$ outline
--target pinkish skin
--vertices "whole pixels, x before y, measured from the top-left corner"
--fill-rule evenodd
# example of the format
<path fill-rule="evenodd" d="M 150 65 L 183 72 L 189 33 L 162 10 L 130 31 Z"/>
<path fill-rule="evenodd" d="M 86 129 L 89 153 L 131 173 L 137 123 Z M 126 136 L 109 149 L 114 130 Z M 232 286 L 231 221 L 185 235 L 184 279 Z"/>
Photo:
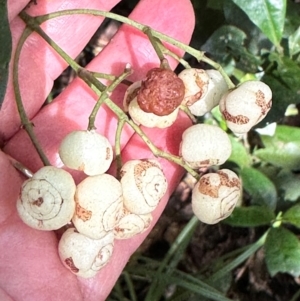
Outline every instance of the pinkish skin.
<path fill-rule="evenodd" d="M 57 253 L 57 240 L 54 233 L 34 230 L 24 225 L 17 215 L 15 206 L 21 184 L 24 180 L 10 164 L 6 155 L 0 151 L 0 230 L 0 292 L 1 300 L 29 301 L 34 300 L 50 300 L 98 301 L 105 300 L 131 255 L 146 237 L 150 230 L 129 240 L 116 242 L 113 256 L 109 264 L 95 277 L 88 280 L 76 277 L 62 265 Z M 20 83 L 22 96 L 28 113 L 32 119 L 38 136 L 52 164 L 62 166 L 57 154 L 58 144 L 65 134 L 75 129 L 84 129 L 87 125 L 87 118 L 96 97 L 80 80 L 75 80 L 58 98 L 54 103 L 40 110 L 45 97 L 51 89 L 54 80 L 66 66 L 36 35 L 32 35 L 23 50 L 20 65 Z M 150 67 L 157 66 L 159 60 L 143 35 L 125 25 L 109 45 L 90 65 L 90 69 L 109 73 L 118 74 L 123 70 L 125 63 L 131 63 L 135 72 L 130 78 L 135 81 L 142 78 Z M 132 18 L 163 32 L 186 43 L 190 40 L 194 25 L 194 14 L 189 0 L 180 0 L 174 5 L 172 0 L 142 0 L 131 15 Z M 19 130 L 19 121 L 13 99 L 11 78 L 4 103 L 0 115 L 0 140 L 7 142 L 4 151 L 35 171 L 42 165 L 23 130 Z M 77 55 L 99 25 L 99 19 L 89 16 L 73 16 L 50 21 L 44 28 L 59 45 L 73 57 Z M 146 129 L 147 134 L 153 139 L 158 147 L 177 154 L 179 142 L 182 132 L 190 125 L 190 121 L 181 115 L 172 127 L 165 130 Z M 78 1 L 38 0 L 38 6 L 31 5 L 28 13 L 37 15 L 61 9 L 84 7 L 108 10 L 119 1 L 98 1 L 82 0 Z M 132 131 L 126 128 L 122 138 L 123 160 L 143 158 L 151 156 L 147 148 L 136 135 L 132 135 Z M 175 188 L 183 173 L 182 169 L 164 160 L 160 160 L 170 186 L 166 195 L 155 211 L 153 226 L 162 212 L 170 195 Z M 11 28 L 15 45 L 24 26 L 21 20 L 14 17 L 26 5 L 26 1 L 8 0 L 10 12 Z M 116 121 L 111 112 L 101 109 L 101 115 L 97 120 L 98 130 L 106 135 L 113 143 L 116 125 Z M 118 104 L 122 104 L 122 88 L 114 93 L 113 98 Z M 170 59 L 171 66 L 175 67 L 176 63 Z M 74 38 L 74 32 L 80 39 Z"/>

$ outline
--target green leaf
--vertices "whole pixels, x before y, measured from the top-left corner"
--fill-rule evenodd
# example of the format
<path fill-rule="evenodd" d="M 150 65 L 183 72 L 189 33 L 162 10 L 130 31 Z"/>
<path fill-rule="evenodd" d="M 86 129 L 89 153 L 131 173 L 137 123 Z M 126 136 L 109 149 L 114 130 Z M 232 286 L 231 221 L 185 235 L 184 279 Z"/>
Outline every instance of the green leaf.
<path fill-rule="evenodd" d="M 231 161 L 235 163 L 241 168 L 245 167 L 250 166 L 250 156 L 247 151 L 243 144 L 241 142 L 237 141 L 237 139 L 231 136 L 229 136 L 231 143 L 232 147 L 232 151 L 228 161 Z"/>
<path fill-rule="evenodd" d="M 280 227 L 281 228 L 272 228 L 268 234 L 265 244 L 265 249 L 266 263 L 271 276 L 273 276 L 279 272 L 287 273 L 295 277 L 299 277 L 300 273 L 300 243 L 297 237 L 293 233 L 288 230 L 284 228 Z"/>
<path fill-rule="evenodd" d="M 258 149 L 253 153 L 262 160 L 272 164 L 276 166 L 293 170 L 300 170 L 300 129 L 295 127 L 287 126 L 282 126 L 278 125 L 276 129 L 275 135 L 271 137 L 263 135 L 261 137 L 264 144 L 266 148 Z"/>
<path fill-rule="evenodd" d="M 300 142 L 300 128 L 284 125 L 278 125 L 276 128 L 275 136 L 277 140 L 279 140 L 287 143 L 291 141 L 295 141 Z"/>
<path fill-rule="evenodd" d="M 12 45 L 11 35 L 9 25 L 7 14 L 7 6 L 6 8 L 7 1 L 0 1 L 0 43 L 2 51 L 0 51 L 0 109 L 3 102 L 6 90 L 7 83 L 8 77 L 8 70 L 10 58 L 11 57 Z"/>
<path fill-rule="evenodd" d="M 263 76 L 262 81 L 269 85 L 272 91 L 273 96 L 272 97 L 272 105 L 271 109 L 261 123 L 258 124 L 258 127 L 262 127 L 268 123 L 277 122 L 282 119 L 286 110 L 288 105 L 297 103 L 299 96 L 293 91 L 285 84 L 284 84 L 280 78 L 276 78 L 274 74 L 270 74 Z"/>
<path fill-rule="evenodd" d="M 280 144 L 279 142 L 275 144 L 278 145 L 278 148 L 275 147 L 275 145 L 272 147 L 261 149 L 255 151 L 255 155 L 264 161 L 279 167 L 286 168 L 292 170 L 300 170 L 300 142 L 294 142 L 284 143 Z"/>
<path fill-rule="evenodd" d="M 300 25 L 297 30 L 290 36 L 288 40 L 289 48 L 289 52 L 290 56 L 292 56 L 300 52 Z"/>
<path fill-rule="evenodd" d="M 276 176 L 274 179 L 274 182 L 277 188 L 282 191 L 282 196 L 284 200 L 285 201 L 289 201 L 294 202 L 300 199 L 300 190 L 299 186 L 300 180 L 300 174 L 298 173 L 294 173 L 289 170 L 285 169 L 282 169 Z"/>
<path fill-rule="evenodd" d="M 296 31 L 299 26 L 299 21 L 300 7 L 299 3 L 292 1 L 287 1 L 287 9 L 285 22 L 284 29 L 284 33 L 283 37 L 288 38 Z"/>
<path fill-rule="evenodd" d="M 243 187 L 251 197 L 251 204 L 254 205 L 266 206 L 272 210 L 274 210 L 276 206 L 277 202 L 277 192 L 275 186 L 271 180 L 262 173 L 256 169 L 250 167 L 246 167 L 242 169 L 240 174 L 242 178 Z"/>
<path fill-rule="evenodd" d="M 284 222 L 286 222 L 294 225 L 299 228 L 300 228 L 300 204 L 296 204 L 290 208 L 283 214 L 283 218 Z"/>
<path fill-rule="evenodd" d="M 285 17 L 286 11 L 286 0 L 257 0 L 253 1 L 245 0 L 233 0 L 248 16 L 255 25 L 259 27 L 262 32 L 277 46 L 279 46 L 282 37 L 284 26 Z"/>
<path fill-rule="evenodd" d="M 247 37 L 245 32 L 235 26 L 228 25 L 224 25 L 219 28 L 215 31 L 201 48 L 202 50 L 207 52 L 214 57 L 214 59 L 221 63 L 222 66 L 228 69 L 232 68 L 236 65 L 241 68 L 249 72 L 256 72 L 258 67 L 260 64 L 260 59 L 248 51 L 245 46 L 244 43 Z"/>
<path fill-rule="evenodd" d="M 265 206 L 252 206 L 248 207 L 236 207 L 231 215 L 226 219 L 223 222 L 232 226 L 243 227 L 255 227 L 265 225 L 269 225 L 271 221 L 275 219 L 275 215 L 274 212 L 267 207 Z"/>
<path fill-rule="evenodd" d="M 274 63 L 278 67 L 273 72 L 274 75 L 287 85 L 290 89 L 296 93 L 300 90 L 300 67 L 297 62 L 296 62 L 290 58 L 285 56 L 281 56 L 274 52 L 273 53 L 269 55 L 269 57 L 270 61 Z"/>

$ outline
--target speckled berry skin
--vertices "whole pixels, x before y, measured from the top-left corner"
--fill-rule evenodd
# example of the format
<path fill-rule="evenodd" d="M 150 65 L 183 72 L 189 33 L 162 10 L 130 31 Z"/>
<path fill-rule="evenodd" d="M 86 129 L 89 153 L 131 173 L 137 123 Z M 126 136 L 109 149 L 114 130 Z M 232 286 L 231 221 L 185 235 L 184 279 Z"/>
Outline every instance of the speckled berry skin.
<path fill-rule="evenodd" d="M 212 165 L 220 165 L 224 163 L 229 157 L 232 149 L 230 140 L 226 132 L 217 126 L 205 124 L 197 124 L 192 126 L 185 130 L 182 136 L 182 141 L 180 147 L 180 154 L 185 162 L 194 169 L 211 166 Z"/>
<path fill-rule="evenodd" d="M 235 207 L 240 197 L 241 191 L 241 184 L 237 175 L 229 169 L 222 169 L 215 173 L 209 173 L 202 176 L 193 189 L 192 194 L 192 208 L 194 213 L 198 218 L 201 221 L 208 224 L 215 224 L 229 216 Z"/>
<path fill-rule="evenodd" d="M 236 134 L 243 134 L 247 132 L 264 118 L 270 109 L 272 104 L 272 91 L 266 84 L 260 81 L 248 81 L 241 84 L 236 88 L 224 94 L 220 102 L 220 109 L 226 121 L 228 127 Z"/>

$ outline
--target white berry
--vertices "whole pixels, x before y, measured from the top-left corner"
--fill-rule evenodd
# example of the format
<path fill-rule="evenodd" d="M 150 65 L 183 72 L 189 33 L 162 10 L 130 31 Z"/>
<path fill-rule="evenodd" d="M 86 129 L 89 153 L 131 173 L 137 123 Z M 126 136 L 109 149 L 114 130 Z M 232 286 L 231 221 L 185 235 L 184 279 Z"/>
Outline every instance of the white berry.
<path fill-rule="evenodd" d="M 89 175 L 93 175 L 102 174 L 106 172 L 110 166 L 113 159 L 113 154 L 112 147 L 107 138 L 99 134 L 95 131 L 85 131 L 74 131 L 68 134 L 63 140 L 60 146 L 59 150 L 59 154 L 64 164 L 68 167 L 76 170 L 80 170 Z"/>
<path fill-rule="evenodd" d="M 201 221 L 208 224 L 214 224 L 228 217 L 232 212 L 241 194 L 241 184 L 237 175 L 229 169 L 218 170 L 218 173 L 209 173 L 202 176 L 193 189 L 192 194 L 192 208 L 194 213 L 198 218 Z"/>
<path fill-rule="evenodd" d="M 225 93 L 220 102 L 220 109 L 226 121 L 227 125 L 234 133 L 241 134 L 247 133 L 250 129 L 264 118 L 270 109 L 272 104 L 272 91 L 267 85 L 260 81 L 248 81 L 243 83 L 233 90 Z"/>
<path fill-rule="evenodd" d="M 125 92 L 123 102 L 123 108 L 125 112 L 128 112 L 130 102 L 136 97 L 139 90 L 141 86 L 142 81 L 137 81 L 130 85 Z"/>
<path fill-rule="evenodd" d="M 205 124 L 197 124 L 192 126 L 185 130 L 182 136 L 182 141 L 180 147 L 180 154 L 186 163 L 191 167 L 195 169 L 203 167 L 207 167 L 211 165 L 220 165 L 224 163 L 229 157 L 231 153 L 231 143 L 229 138 L 225 131 L 217 126 Z"/>
<path fill-rule="evenodd" d="M 20 196 L 17 202 L 17 209 L 20 217 L 26 224 L 33 228 L 41 230 L 56 230 L 67 224 L 71 219 L 75 210 L 75 203 L 74 198 L 76 186 L 72 177 L 69 173 L 64 170 L 51 166 L 45 166 L 35 173 L 33 177 L 24 182 L 22 186 Z"/>
<path fill-rule="evenodd" d="M 114 229 L 114 234 L 116 239 L 126 239 L 130 238 L 147 230 L 150 226 L 152 219 L 152 217 L 151 213 L 140 215 L 132 213 L 125 209 L 123 214 Z"/>
<path fill-rule="evenodd" d="M 205 70 L 201 69 L 191 68 L 187 69 L 185 69 L 179 73 L 178 77 L 183 81 L 185 88 L 185 93 L 183 101 L 183 104 L 185 104 L 189 106 L 196 102 L 204 97 L 208 90 L 209 81 L 209 77 Z"/>
<path fill-rule="evenodd" d="M 99 239 L 105 236 L 109 232 L 113 230 L 122 213 L 123 206 L 122 189 L 120 182 L 112 176 L 107 174 L 92 176 L 88 177 L 81 182 L 77 186 L 75 197 L 76 203 L 76 210 L 72 221 L 79 232 L 93 239 Z"/>
<path fill-rule="evenodd" d="M 215 107 L 218 105 L 222 96 L 228 89 L 227 83 L 226 82 L 223 77 L 220 73 L 219 71 L 212 69 L 210 70 L 206 70 L 206 72 L 209 77 L 207 92 L 201 99 L 197 101 L 189 107 L 190 110 L 193 115 L 198 116 L 202 116 L 208 112 L 209 112 Z"/>
<path fill-rule="evenodd" d="M 153 211 L 157 206 L 167 189 L 167 181 L 159 163 L 157 160 L 131 160 L 124 164 L 121 170 L 121 182 L 123 191 L 124 205 L 126 209 L 132 213 L 139 214 L 147 214 Z"/>
<path fill-rule="evenodd" d="M 177 117 L 179 110 L 179 108 L 176 109 L 171 113 L 169 115 L 159 116 L 153 113 L 148 113 L 142 110 L 139 105 L 137 101 L 137 97 L 135 97 L 129 104 L 128 108 L 130 116 L 136 124 L 145 126 L 151 128 L 157 127 L 158 128 L 165 128 L 171 126 L 175 121 Z"/>
<path fill-rule="evenodd" d="M 78 276 L 85 278 L 89 278 L 95 276 L 109 261 L 113 252 L 114 242 L 114 237 L 113 232 L 108 233 L 108 234 L 99 240 L 95 240 L 85 236 L 77 231 L 75 228 L 69 228 L 62 236 L 59 243 L 58 248 L 59 255 L 62 262 L 71 272 Z"/>

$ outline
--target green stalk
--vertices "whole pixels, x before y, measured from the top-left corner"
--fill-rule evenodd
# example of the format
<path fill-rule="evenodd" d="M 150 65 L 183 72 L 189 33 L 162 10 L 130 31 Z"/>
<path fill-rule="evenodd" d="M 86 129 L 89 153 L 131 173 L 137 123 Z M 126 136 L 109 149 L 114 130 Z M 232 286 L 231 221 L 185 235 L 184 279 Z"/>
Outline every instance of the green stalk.
<path fill-rule="evenodd" d="M 22 125 L 25 129 L 31 140 L 38 154 L 44 165 L 51 165 L 47 157 L 43 151 L 37 138 L 34 132 L 32 123 L 29 119 L 26 113 L 23 103 L 20 90 L 19 83 L 19 63 L 21 51 L 25 41 L 32 32 L 31 28 L 26 27 L 21 36 L 18 42 L 13 63 L 13 87 L 15 95 L 15 99 L 17 106 Z"/>
<path fill-rule="evenodd" d="M 20 17 L 26 24 L 31 30 L 37 32 L 54 50 L 58 52 L 58 53 L 71 67 L 75 72 L 78 72 L 81 68 L 81 66 L 79 65 L 64 51 L 43 31 L 40 26 L 41 22 L 38 22 L 38 18 L 34 18 L 29 15 L 24 11 L 22 11 L 19 15 Z"/>
<path fill-rule="evenodd" d="M 36 17 L 37 21 L 41 23 L 54 18 L 66 15 L 85 14 L 104 17 L 112 19 L 129 25 L 141 31 L 145 31 L 149 27 L 140 23 L 130 19 L 110 12 L 90 9 L 74 9 L 70 10 L 64 10 L 57 12 L 51 13 Z M 151 29 L 152 36 L 164 41 L 177 47 L 188 53 L 194 57 L 199 61 L 203 61 L 215 68 L 221 73 L 225 80 L 227 84 L 229 89 L 234 88 L 235 86 L 229 77 L 221 66 L 205 56 L 204 52 L 195 49 L 185 44 L 158 31 Z"/>
<path fill-rule="evenodd" d="M 99 99 L 93 109 L 89 117 L 88 131 L 89 130 L 91 130 L 96 129 L 95 124 L 95 119 L 99 110 L 101 106 L 105 101 L 108 97 L 109 94 L 123 81 L 126 77 L 132 73 L 132 70 L 130 65 L 129 65 L 125 67 L 124 71 L 120 76 L 116 77 L 113 81 L 102 93 Z M 89 71 L 84 71 L 87 72 Z"/>
<path fill-rule="evenodd" d="M 161 68 L 167 69 L 171 69 L 170 68 L 169 64 L 162 51 L 159 44 L 159 39 L 155 38 L 152 34 L 151 28 L 147 26 L 143 29 L 143 31 L 147 36 L 155 51 L 161 63 Z"/>
<path fill-rule="evenodd" d="M 260 239 L 253 244 L 249 246 L 249 248 L 240 255 L 237 257 L 232 261 L 224 266 L 211 276 L 209 278 L 207 281 L 208 283 L 212 283 L 217 281 L 218 280 L 223 277 L 226 277 L 226 275 L 248 258 L 264 245 L 269 230 L 264 233 L 264 234 Z"/>
<path fill-rule="evenodd" d="M 118 122 L 115 139 L 115 153 L 116 157 L 117 173 L 117 179 L 120 179 L 121 178 L 120 173 L 123 163 L 122 162 L 121 149 L 121 145 L 120 140 L 121 142 L 121 136 L 122 130 L 126 122 L 124 119 L 119 119 Z"/>
<path fill-rule="evenodd" d="M 199 222 L 199 220 L 194 216 L 186 225 L 180 233 L 174 242 L 166 255 L 160 265 L 157 271 L 157 275 L 162 275 L 163 277 L 167 277 L 171 276 L 177 265 L 182 255 L 183 250 L 184 250 L 189 242 L 191 237 Z M 148 291 L 145 301 L 154 301 L 159 300 L 163 291 L 165 287 L 165 283 L 161 282 L 160 279 L 155 278 L 152 282 Z"/>
<path fill-rule="evenodd" d="M 130 300 L 132 301 L 136 301 L 138 300 L 136 295 L 134 287 L 130 274 L 128 272 L 124 271 L 123 274 L 124 278 L 128 288 L 130 295 Z"/>
<path fill-rule="evenodd" d="M 89 14 L 108 17 L 133 26 L 141 30 L 147 27 L 132 20 L 112 13 L 94 10 L 84 10 L 67 10 L 36 17 L 32 17 L 24 12 L 20 12 L 20 16 L 25 23 L 29 25 L 31 29 L 37 32 L 40 36 L 44 38 L 47 43 L 77 72 L 78 76 L 86 82 L 99 96 L 107 87 L 100 82 L 88 71 L 82 68 L 64 51 L 40 28 L 39 24 L 47 20 L 64 15 L 85 14 Z M 146 135 L 139 126 L 134 123 L 109 97 L 105 97 L 104 103 L 118 116 L 118 118 L 123 120 L 130 125 L 133 129 L 141 138 L 152 152 L 156 156 L 166 159 L 182 167 L 198 180 L 200 175 L 196 172 L 185 163 L 182 158 L 163 151 L 155 146 Z M 157 35 L 158 38 L 165 37 L 172 40 L 175 46 L 177 45 L 189 49 L 194 49 L 182 43 L 155 31 L 152 31 L 153 36 Z"/>

